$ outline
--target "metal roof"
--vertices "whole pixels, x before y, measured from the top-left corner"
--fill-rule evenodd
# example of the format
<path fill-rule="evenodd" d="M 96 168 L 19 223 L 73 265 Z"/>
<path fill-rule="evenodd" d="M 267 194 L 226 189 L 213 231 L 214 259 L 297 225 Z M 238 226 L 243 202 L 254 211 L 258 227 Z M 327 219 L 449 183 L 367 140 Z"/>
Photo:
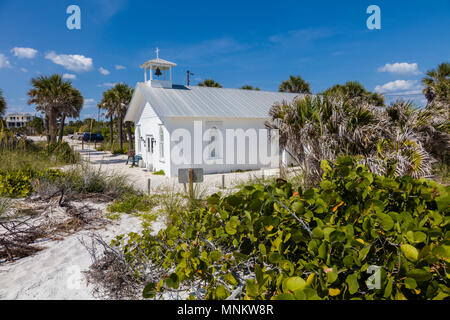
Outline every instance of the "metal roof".
<path fill-rule="evenodd" d="M 223 118 L 243 118 L 266 119 L 270 109 L 274 103 L 284 101 L 291 102 L 300 94 L 237 89 L 202 87 L 196 86 L 188 87 L 181 85 L 172 85 L 172 88 L 157 88 L 145 83 L 138 83 L 136 88 L 135 93 L 126 116 L 125 121 L 136 121 L 141 108 L 144 104 L 138 104 L 136 96 L 141 95 L 151 106 L 159 117 L 200 117 Z"/>

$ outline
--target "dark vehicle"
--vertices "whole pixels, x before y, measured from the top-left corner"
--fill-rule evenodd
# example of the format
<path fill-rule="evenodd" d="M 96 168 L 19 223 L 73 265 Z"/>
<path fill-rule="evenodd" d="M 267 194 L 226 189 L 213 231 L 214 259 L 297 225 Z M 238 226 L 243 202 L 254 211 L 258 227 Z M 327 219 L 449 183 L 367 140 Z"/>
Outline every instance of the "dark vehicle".
<path fill-rule="evenodd" d="M 84 133 L 82 140 L 85 142 L 102 142 L 104 139 L 103 135 L 96 133 Z"/>

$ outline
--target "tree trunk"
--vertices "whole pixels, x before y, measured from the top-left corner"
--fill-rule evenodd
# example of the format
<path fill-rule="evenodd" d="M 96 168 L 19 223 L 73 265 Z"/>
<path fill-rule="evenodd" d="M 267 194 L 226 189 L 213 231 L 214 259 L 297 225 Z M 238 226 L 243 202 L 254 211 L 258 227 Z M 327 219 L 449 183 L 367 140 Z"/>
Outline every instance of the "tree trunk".
<path fill-rule="evenodd" d="M 118 119 L 118 127 L 119 145 L 119 149 L 122 150 L 123 150 L 123 129 L 122 116 L 119 116 Z"/>
<path fill-rule="evenodd" d="M 63 140 L 64 128 L 65 124 L 65 120 L 66 116 L 64 115 L 62 115 L 60 120 L 61 120 L 60 124 L 59 133 L 59 137 L 58 142 L 62 142 Z"/>
<path fill-rule="evenodd" d="M 133 145 L 132 136 L 131 123 L 129 122 L 126 123 L 127 129 L 128 140 L 129 146 L 129 151 L 133 150 L 134 149 Z"/>
<path fill-rule="evenodd" d="M 113 141 L 114 141 L 113 137 L 114 133 L 113 126 L 113 115 L 110 115 L 109 130 L 110 128 L 110 144 L 111 150 L 112 152 Z"/>
<path fill-rule="evenodd" d="M 55 144 L 57 142 L 56 137 L 57 139 L 57 116 L 55 112 L 53 111 L 51 111 L 49 117 L 49 128 L 50 142 L 51 144 Z"/>
<path fill-rule="evenodd" d="M 47 113 L 45 116 L 45 122 L 44 127 L 47 140 L 47 144 L 50 144 L 50 140 L 49 127 L 49 117 Z"/>

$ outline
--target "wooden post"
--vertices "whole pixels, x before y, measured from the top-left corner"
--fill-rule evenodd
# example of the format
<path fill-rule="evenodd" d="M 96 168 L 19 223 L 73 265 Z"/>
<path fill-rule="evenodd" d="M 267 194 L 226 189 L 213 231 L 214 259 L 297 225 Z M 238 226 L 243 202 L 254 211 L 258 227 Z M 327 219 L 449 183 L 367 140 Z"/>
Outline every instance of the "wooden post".
<path fill-rule="evenodd" d="M 263 170 L 262 168 L 262 180 L 265 180 L 264 168 Z"/>
<path fill-rule="evenodd" d="M 149 178 L 147 182 L 147 194 L 150 195 L 151 191 L 151 179 Z"/>
<path fill-rule="evenodd" d="M 225 188 L 225 175 L 222 175 L 222 190 L 226 189 Z"/>
<path fill-rule="evenodd" d="M 82 150 L 84 150 L 84 140 L 82 140 Z"/>
<path fill-rule="evenodd" d="M 189 191 L 190 197 L 193 197 L 193 170 L 191 167 L 189 170 Z"/>

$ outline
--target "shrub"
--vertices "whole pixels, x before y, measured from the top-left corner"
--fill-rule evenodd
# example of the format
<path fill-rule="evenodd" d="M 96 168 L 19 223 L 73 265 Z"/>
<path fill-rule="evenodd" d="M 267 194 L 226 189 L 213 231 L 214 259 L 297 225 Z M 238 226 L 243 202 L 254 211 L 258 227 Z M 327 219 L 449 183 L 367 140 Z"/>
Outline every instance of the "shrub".
<path fill-rule="evenodd" d="M 208 198 L 206 206 L 195 210 L 179 212 L 180 219 L 153 237 L 148 229 L 141 234 L 131 233 L 128 238 L 119 235 L 110 245 L 122 247 L 128 263 L 139 276 L 148 273 L 149 282 L 143 292 L 144 297 L 150 298 L 172 290 L 191 288 L 191 298 L 224 299 L 230 296 L 248 299 L 442 299 L 449 296 L 447 269 L 450 257 L 449 228 L 449 189 L 429 180 L 408 177 L 392 178 L 375 175 L 349 157 L 337 159 L 336 163 L 321 162 L 324 175 L 319 187 L 306 190 L 294 189 L 290 183 L 280 179 L 270 185 L 248 185 L 236 193 L 224 197 L 219 193 Z M 379 280 L 379 288 L 369 288 L 366 282 L 370 275 L 371 266 L 380 266 L 376 275 Z M 195 288 L 204 285 L 205 292 L 201 295 Z M 150 269 L 144 261 L 150 261 Z M 140 246 L 142 250 L 133 250 Z"/>
<path fill-rule="evenodd" d="M 114 203 L 107 208 L 107 211 L 111 213 L 126 213 L 149 212 L 152 208 L 156 206 L 157 202 L 155 198 L 150 196 L 139 194 L 126 194 L 119 200 L 115 200 Z"/>
<path fill-rule="evenodd" d="M 79 158 L 78 154 L 74 152 L 70 146 L 67 142 L 59 142 L 61 143 L 52 144 L 48 145 L 45 151 L 46 151 L 47 155 L 50 156 L 54 157 L 57 162 L 61 162 L 67 164 L 72 164 L 78 162 Z"/>
<path fill-rule="evenodd" d="M 165 174 L 164 170 L 160 170 L 152 173 L 154 174 L 152 175 L 160 175 L 164 176 Z"/>
<path fill-rule="evenodd" d="M 128 192 L 132 192 L 132 187 L 128 185 L 126 176 L 111 172 L 106 172 L 99 168 L 97 169 L 88 165 L 78 165 L 68 169 L 58 182 L 59 184 L 64 185 L 66 189 L 70 189 L 82 194 L 95 193 L 102 193 L 114 198 L 119 197 Z"/>
<path fill-rule="evenodd" d="M 22 169 L 13 170 L 5 171 L 0 171 L 0 196 L 15 197 L 25 197 L 31 194 L 33 190 L 32 181 L 35 179 L 44 179 L 54 181 L 59 178 L 63 175 L 61 171 L 57 170 L 50 169 L 46 169 L 42 171 L 38 171 L 28 168 Z"/>

